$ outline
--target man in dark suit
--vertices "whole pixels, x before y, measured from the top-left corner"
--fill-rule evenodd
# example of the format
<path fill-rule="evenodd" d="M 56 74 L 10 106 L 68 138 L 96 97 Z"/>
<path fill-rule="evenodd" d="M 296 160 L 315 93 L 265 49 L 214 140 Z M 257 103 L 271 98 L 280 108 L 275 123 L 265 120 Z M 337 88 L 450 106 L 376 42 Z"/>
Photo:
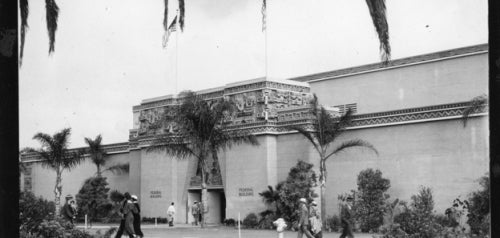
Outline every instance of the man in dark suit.
<path fill-rule="evenodd" d="M 339 238 L 346 238 L 344 237 L 354 238 L 354 236 L 352 230 L 351 217 L 352 219 L 352 210 L 351 203 L 353 202 L 353 198 L 349 196 L 346 200 L 346 203 L 342 204 L 341 220 L 342 232 L 342 233 Z"/>
<path fill-rule="evenodd" d="M 75 210 L 71 207 L 70 200 L 71 202 L 73 198 L 72 195 L 68 195 L 64 198 L 66 198 L 66 202 L 63 207 L 61 213 L 64 219 L 68 220 L 72 224 L 73 224 L 76 214 Z"/>

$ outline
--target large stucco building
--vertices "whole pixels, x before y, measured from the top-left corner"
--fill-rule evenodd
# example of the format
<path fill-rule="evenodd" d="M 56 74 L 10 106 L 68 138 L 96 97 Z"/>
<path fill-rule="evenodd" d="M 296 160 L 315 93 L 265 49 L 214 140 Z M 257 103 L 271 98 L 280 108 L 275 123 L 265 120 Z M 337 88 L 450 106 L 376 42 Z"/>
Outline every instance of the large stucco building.
<path fill-rule="evenodd" d="M 488 132 L 487 110 L 483 109 L 473 114 L 464 128 L 460 119 L 467 102 L 477 96 L 486 94 L 488 87 L 488 45 L 477 45 L 452 50 L 394 60 L 389 65 L 373 64 L 283 80 L 261 78 L 238 82 L 197 92 L 208 99 L 226 97 L 234 99 L 237 103 L 239 111 L 233 122 L 232 129 L 249 131 L 257 135 L 260 146 L 240 145 L 219 154 L 219 168 L 215 168 L 209 184 L 209 206 L 208 223 L 219 223 L 225 218 L 237 218 L 239 212 L 243 218 L 247 213 L 264 211 L 265 207 L 258 193 L 286 178 L 290 168 L 300 159 L 313 164 L 318 168 L 318 155 L 306 139 L 295 132 L 287 130 L 285 126 L 293 124 L 309 125 L 308 106 L 314 92 L 322 105 L 338 108 L 342 114 L 348 107 L 356 111 L 354 124 L 342 138 L 358 138 L 368 141 L 377 148 L 379 155 L 363 150 L 354 149 L 328 160 L 327 165 L 329 173 L 326 198 L 327 215 L 337 214 L 337 195 L 356 188 L 356 177 L 361 170 L 368 168 L 380 169 L 391 182 L 390 197 L 407 200 L 418 191 L 420 185 L 433 188 L 437 212 L 443 212 L 457 196 L 464 196 L 478 188 L 477 179 L 488 172 Z M 148 127 L 157 119 L 165 107 L 179 103 L 176 97 L 167 96 L 144 100 L 132 109 L 133 123 L 128 142 L 105 145 L 110 157 L 107 166 L 119 163 L 130 163 L 130 172 L 125 174 L 105 174 L 112 189 L 139 195 L 143 217 L 165 217 L 168 204 L 176 202 L 178 222 L 190 222 L 189 207 L 193 200 L 200 200 L 199 177 L 195 176 L 196 166 L 194 159 L 178 160 L 163 153 L 146 151 L 153 134 L 162 132 Z M 21 187 L 49 199 L 53 198 L 53 188 L 55 173 L 41 167 L 35 155 L 27 155 L 22 158 L 29 166 L 28 171 L 21 177 Z M 63 194 L 76 194 L 84 180 L 95 174 L 95 166 L 88 160 L 83 164 L 63 176 Z M 163 130 L 176 130 L 170 126 L 166 126 Z"/>

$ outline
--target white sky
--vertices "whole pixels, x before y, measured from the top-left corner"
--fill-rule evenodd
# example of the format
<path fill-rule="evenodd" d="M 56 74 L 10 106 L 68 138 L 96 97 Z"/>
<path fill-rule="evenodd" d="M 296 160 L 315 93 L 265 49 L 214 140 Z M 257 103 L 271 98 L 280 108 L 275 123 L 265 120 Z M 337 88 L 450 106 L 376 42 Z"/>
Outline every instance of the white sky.
<path fill-rule="evenodd" d="M 26 36 L 25 51 L 19 79 L 20 147 L 39 147 L 39 143 L 31 139 L 36 132 L 52 134 L 66 127 L 72 127 L 71 147 L 85 146 L 83 138 L 102 134 L 104 144 L 126 142 L 132 125 L 132 106 L 140 104 L 143 99 L 171 94 L 185 89 L 196 90 L 221 86 L 227 83 L 265 76 L 265 38 L 261 28 L 261 0 L 186 0 L 185 32 L 170 37 L 167 49 L 162 48 L 163 0 L 57 0 L 60 10 L 54 55 L 48 56 L 48 38 L 46 28 L 44 1 L 30 1 L 29 29 Z M 379 43 L 364 0 L 268 0 L 267 23 L 267 57 L 268 77 L 285 78 L 379 62 Z M 486 43 L 488 38 L 487 0 L 387 0 L 387 9 L 392 57 L 394 59 L 471 45 Z M 174 17 L 177 1 L 170 0 L 169 22 Z"/>

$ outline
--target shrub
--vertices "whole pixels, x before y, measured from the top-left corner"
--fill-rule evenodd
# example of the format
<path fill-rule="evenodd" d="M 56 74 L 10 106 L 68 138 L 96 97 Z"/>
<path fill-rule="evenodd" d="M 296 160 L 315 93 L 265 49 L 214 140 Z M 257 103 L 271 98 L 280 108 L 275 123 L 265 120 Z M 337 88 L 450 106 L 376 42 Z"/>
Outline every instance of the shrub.
<path fill-rule="evenodd" d="M 142 217 L 142 222 L 147 223 L 151 223 L 155 224 L 155 217 Z M 165 224 L 168 222 L 167 219 L 168 218 L 158 217 L 156 219 L 157 219 L 156 222 L 160 224 L 160 223 Z"/>
<path fill-rule="evenodd" d="M 19 210 L 20 228 L 28 233 L 36 231 L 38 227 L 44 220 L 48 220 L 53 218 L 55 207 L 54 202 L 50 201 L 50 202 L 40 197 L 37 198 L 33 193 L 25 191 L 20 193 L 19 202 Z"/>
<path fill-rule="evenodd" d="M 471 232 L 474 234 L 484 235 L 489 233 L 490 221 L 489 216 L 490 210 L 489 206 L 490 194 L 490 181 L 488 176 L 483 176 L 479 182 L 482 188 L 481 190 L 472 193 L 469 197 L 468 209 L 469 213 L 467 222 L 471 228 Z"/>
<path fill-rule="evenodd" d="M 334 216 L 328 216 L 326 219 L 326 225 L 325 229 L 330 230 L 328 231 L 333 231 L 338 232 L 340 229 L 341 222 L 339 217 L 336 215 L 332 215 Z"/>
<path fill-rule="evenodd" d="M 297 212 L 298 208 L 298 200 L 301 198 L 305 198 L 309 201 L 311 201 L 318 196 L 313 189 L 317 184 L 317 177 L 315 173 L 312 169 L 313 165 L 300 160 L 295 166 L 290 169 L 287 179 L 279 183 L 274 190 L 271 186 L 268 186 L 268 190 L 259 193 L 265 203 L 270 206 L 273 206 L 274 210 L 274 217 L 281 217 L 287 221 L 293 221 L 297 220 L 298 216 Z"/>
<path fill-rule="evenodd" d="M 225 219 L 223 222 L 224 225 L 227 226 L 235 226 L 236 224 L 236 220 L 235 220 L 231 218 L 229 219 Z"/>
<path fill-rule="evenodd" d="M 458 226 L 459 224 L 457 220 L 449 216 L 444 215 L 440 214 L 434 216 L 435 222 L 443 227 L 448 227 L 453 228 Z"/>
<path fill-rule="evenodd" d="M 242 225 L 247 228 L 255 228 L 258 224 L 258 218 L 256 214 L 252 213 L 249 213 L 244 219 Z"/>
<path fill-rule="evenodd" d="M 384 193 L 390 188 L 390 180 L 383 178 L 381 170 L 374 170 L 370 168 L 360 172 L 357 179 L 358 191 L 358 196 L 354 207 L 356 220 L 360 221 L 360 227 L 363 232 L 377 231 L 380 226 L 383 225 L 384 219 L 384 215 L 386 208 L 386 201 L 390 196 Z"/>
<path fill-rule="evenodd" d="M 58 221 L 54 220 L 50 220 L 48 221 L 44 221 L 40 224 L 38 229 L 39 231 L 38 233 L 41 237 L 46 238 L 62 238 L 64 237 L 65 229 Z"/>
<path fill-rule="evenodd" d="M 422 187 L 417 195 L 413 195 L 411 198 L 412 201 L 410 207 L 406 207 L 405 211 L 395 216 L 394 222 L 399 224 L 401 229 L 411 237 L 430 238 L 436 237 L 443 231 L 443 227 L 435 221 L 436 220 L 433 209 L 434 207 L 434 203 L 432 194 L 432 190 L 430 188 Z"/>
<path fill-rule="evenodd" d="M 113 208 L 113 204 L 108 199 L 108 195 L 109 189 L 106 177 L 92 177 L 87 179 L 84 183 L 82 187 L 76 196 L 76 200 L 79 210 L 78 214 L 80 218 L 87 214 L 90 221 L 95 221 L 100 220 L 109 216 Z"/>

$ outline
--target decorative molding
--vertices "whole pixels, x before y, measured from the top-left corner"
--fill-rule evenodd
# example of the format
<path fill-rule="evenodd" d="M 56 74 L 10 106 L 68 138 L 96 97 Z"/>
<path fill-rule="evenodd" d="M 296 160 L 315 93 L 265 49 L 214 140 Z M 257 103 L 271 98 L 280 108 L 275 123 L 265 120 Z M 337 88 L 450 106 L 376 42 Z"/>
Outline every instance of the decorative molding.
<path fill-rule="evenodd" d="M 379 127 L 395 125 L 424 122 L 452 119 L 456 120 L 461 118 L 464 110 L 469 104 L 468 102 L 461 102 L 459 103 L 443 104 L 424 107 L 420 107 L 357 115 L 353 115 L 353 126 L 347 128 L 348 130 L 355 129 L 361 129 L 369 127 Z M 269 134 L 283 134 L 294 133 L 286 127 L 293 125 L 305 126 L 307 130 L 313 130 L 312 121 L 309 114 L 303 114 L 309 110 L 306 106 L 301 108 L 294 108 L 290 110 L 284 110 L 280 113 L 289 114 L 291 118 L 282 121 L 278 115 L 277 120 L 259 121 L 251 123 L 245 123 L 235 124 L 228 127 L 229 130 L 246 130 L 251 133 L 256 135 Z M 148 147 L 154 139 L 154 135 L 146 135 L 144 136 L 131 136 L 129 142 L 104 145 L 105 151 L 109 153 L 122 153 L 143 148 Z M 40 160 L 39 156 L 34 153 L 21 155 L 22 162 L 35 162 Z M 488 105 L 486 104 L 474 111 L 471 117 L 478 116 L 488 116 Z M 75 148 L 74 151 L 78 150 L 83 148 Z M 136 133 L 132 129 L 130 133 Z"/>

